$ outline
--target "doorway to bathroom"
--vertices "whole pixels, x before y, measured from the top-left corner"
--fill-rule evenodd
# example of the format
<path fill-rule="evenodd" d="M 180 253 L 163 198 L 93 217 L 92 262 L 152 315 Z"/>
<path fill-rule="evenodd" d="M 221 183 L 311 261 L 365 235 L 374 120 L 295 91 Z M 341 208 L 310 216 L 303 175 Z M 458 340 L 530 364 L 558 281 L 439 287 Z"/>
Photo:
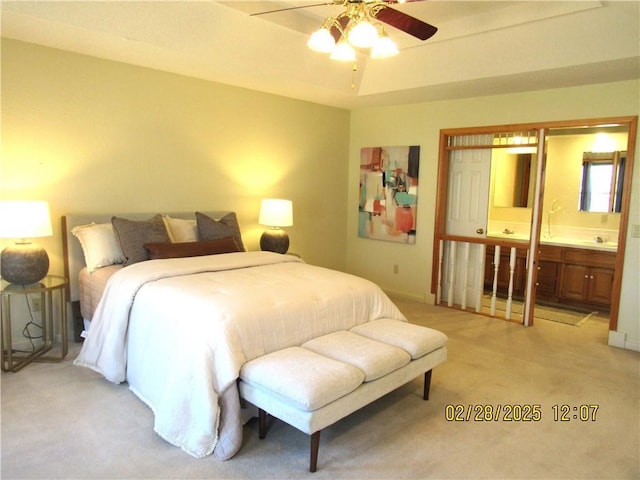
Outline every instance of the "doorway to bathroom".
<path fill-rule="evenodd" d="M 432 279 L 431 284 L 437 303 L 532 325 L 536 308 L 540 319 L 556 310 L 558 314 L 572 310 L 586 317 L 609 312 L 609 330 L 616 330 L 630 195 L 637 117 L 601 119 L 441 130 Z"/>

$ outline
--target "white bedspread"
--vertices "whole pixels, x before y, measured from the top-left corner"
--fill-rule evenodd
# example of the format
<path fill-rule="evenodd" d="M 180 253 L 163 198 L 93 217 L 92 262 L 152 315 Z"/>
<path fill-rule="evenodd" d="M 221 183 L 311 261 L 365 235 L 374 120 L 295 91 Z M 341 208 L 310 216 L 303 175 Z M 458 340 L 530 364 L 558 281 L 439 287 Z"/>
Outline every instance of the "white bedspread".
<path fill-rule="evenodd" d="M 127 380 L 132 391 L 150 406 L 155 415 L 154 430 L 166 440 L 198 458 L 213 453 L 220 459 L 230 458 L 240 448 L 242 429 L 235 381 L 243 364 L 247 361 L 273 351 L 302 343 L 314 337 L 383 317 L 405 320 L 404 316 L 376 285 L 358 277 L 306 264 L 295 257 L 264 252 L 242 252 L 201 257 L 149 261 L 135 264 L 121 270 L 111 277 L 94 315 L 90 331 L 75 364 L 90 367 L 116 384 Z"/>

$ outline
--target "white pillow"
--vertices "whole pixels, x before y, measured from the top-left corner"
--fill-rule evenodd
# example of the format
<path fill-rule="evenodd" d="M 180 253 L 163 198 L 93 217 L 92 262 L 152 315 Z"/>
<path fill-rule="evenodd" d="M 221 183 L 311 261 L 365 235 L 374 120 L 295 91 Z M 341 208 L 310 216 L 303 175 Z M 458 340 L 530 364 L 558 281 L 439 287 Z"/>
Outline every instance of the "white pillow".
<path fill-rule="evenodd" d="M 100 224 L 92 223 L 86 225 L 76 226 L 71 231 L 74 236 L 78 239 L 82 247 L 84 254 L 86 266 L 89 272 L 92 272 L 99 268 L 110 265 L 123 263 L 125 259 L 119 243 L 116 237 L 111 223 L 102 223 Z"/>
<path fill-rule="evenodd" d="M 193 242 L 198 241 L 198 233 L 196 219 L 187 219 L 173 218 L 167 215 L 163 215 L 163 220 L 170 238 L 171 242 L 175 243 L 184 242 Z"/>

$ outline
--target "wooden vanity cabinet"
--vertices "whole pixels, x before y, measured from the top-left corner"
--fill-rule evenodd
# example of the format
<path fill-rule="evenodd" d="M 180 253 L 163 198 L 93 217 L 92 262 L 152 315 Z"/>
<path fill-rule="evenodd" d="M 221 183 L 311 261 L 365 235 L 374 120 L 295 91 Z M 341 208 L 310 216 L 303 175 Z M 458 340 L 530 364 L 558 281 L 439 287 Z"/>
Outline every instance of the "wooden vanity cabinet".
<path fill-rule="evenodd" d="M 580 249 L 569 249 L 565 254 L 565 263 L 562 270 L 560 296 L 561 303 L 574 303 L 578 305 L 600 305 L 609 308 L 610 304 L 615 266 L 615 253 Z"/>
<path fill-rule="evenodd" d="M 545 302 L 583 307 L 610 308 L 616 253 L 604 251 L 551 245 L 540 245 L 536 293 L 537 299 Z M 513 294 L 514 298 L 523 298 L 526 285 L 526 249 L 517 249 Z M 509 281 L 509 268 L 510 248 L 502 248 L 498 273 L 498 295 L 507 296 Z M 494 272 L 494 246 L 487 246 L 485 264 L 485 289 L 492 292 Z"/>

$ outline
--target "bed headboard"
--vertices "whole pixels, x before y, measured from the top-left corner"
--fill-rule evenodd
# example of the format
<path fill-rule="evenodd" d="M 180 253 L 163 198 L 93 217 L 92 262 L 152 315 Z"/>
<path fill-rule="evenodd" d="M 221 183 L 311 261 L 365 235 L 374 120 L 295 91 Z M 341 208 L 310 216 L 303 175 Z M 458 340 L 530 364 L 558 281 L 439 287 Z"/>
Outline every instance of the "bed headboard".
<path fill-rule="evenodd" d="M 64 275 L 68 279 L 67 296 L 68 301 L 77 301 L 79 297 L 78 276 L 80 271 L 85 265 L 84 254 L 78 240 L 70 231 L 76 226 L 89 224 L 93 222 L 98 223 L 110 223 L 113 216 L 134 220 L 148 220 L 159 212 L 154 213 L 124 213 L 102 214 L 71 214 L 61 217 L 62 225 Z M 195 211 L 188 212 L 168 212 L 163 214 L 174 218 L 191 219 L 195 219 Z M 198 210 L 212 218 L 218 219 L 229 213 L 229 211 L 214 211 Z"/>

